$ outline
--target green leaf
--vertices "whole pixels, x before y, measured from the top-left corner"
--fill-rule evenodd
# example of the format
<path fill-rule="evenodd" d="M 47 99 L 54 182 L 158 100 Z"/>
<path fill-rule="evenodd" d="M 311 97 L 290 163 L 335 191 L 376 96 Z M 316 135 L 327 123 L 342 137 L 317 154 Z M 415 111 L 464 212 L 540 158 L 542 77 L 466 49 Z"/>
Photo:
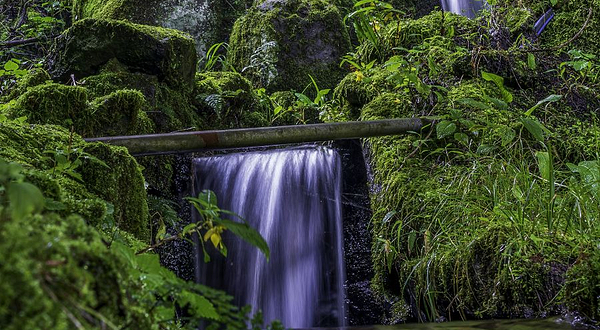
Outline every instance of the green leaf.
<path fill-rule="evenodd" d="M 504 86 L 504 78 L 495 74 L 486 72 L 482 70 L 481 73 L 482 77 L 484 80 L 494 82 L 500 90 L 503 98 L 507 103 L 511 103 L 513 100 L 513 96 Z"/>
<path fill-rule="evenodd" d="M 235 222 L 230 220 L 222 219 L 215 219 L 214 221 L 219 224 L 225 227 L 233 233 L 247 242 L 257 247 L 265 256 L 268 261 L 270 257 L 270 251 L 268 246 L 266 242 L 259 232 L 254 229 L 244 222 L 244 223 Z"/>
<path fill-rule="evenodd" d="M 535 70 L 537 66 L 535 56 L 531 53 L 528 54 L 527 63 L 528 66 L 531 70 Z"/>
<path fill-rule="evenodd" d="M 463 133 L 455 133 L 454 135 L 454 139 L 458 141 L 460 143 L 466 146 L 468 145 L 468 139 L 469 141 L 467 134 Z"/>
<path fill-rule="evenodd" d="M 547 130 L 540 122 L 535 119 L 529 118 L 521 118 L 521 120 L 524 126 L 527 130 L 536 140 L 540 142 L 544 142 L 544 134 Z"/>
<path fill-rule="evenodd" d="M 202 296 L 188 291 L 187 290 L 181 292 L 178 297 L 177 301 L 179 305 L 184 307 L 188 306 L 191 311 L 197 317 L 219 320 L 219 316 L 216 311 L 212 303 Z"/>
<path fill-rule="evenodd" d="M 551 174 L 550 169 L 551 171 L 550 156 L 548 152 L 536 152 L 536 156 L 541 177 L 546 180 L 550 180 Z"/>
<path fill-rule="evenodd" d="M 65 210 L 67 209 L 66 205 L 59 201 L 56 201 L 52 199 L 48 198 L 46 198 L 45 203 L 45 209 L 51 211 L 58 211 Z"/>
<path fill-rule="evenodd" d="M 559 95 L 553 94 L 540 101 L 535 105 L 525 112 L 525 115 L 528 116 L 532 114 L 534 110 L 538 108 L 541 105 L 545 103 L 547 103 L 556 102 L 562 98 L 562 95 Z"/>
<path fill-rule="evenodd" d="M 490 145 L 485 144 L 481 144 L 477 149 L 476 153 L 483 155 L 491 154 L 495 149 L 495 147 Z"/>
<path fill-rule="evenodd" d="M 463 98 L 456 101 L 464 105 L 466 105 L 483 110 L 489 109 L 490 107 L 489 105 L 473 99 L 469 98 Z"/>
<path fill-rule="evenodd" d="M 446 137 L 452 134 L 456 131 L 456 124 L 447 120 L 441 120 L 436 126 L 436 131 L 438 139 L 441 139 Z"/>
<path fill-rule="evenodd" d="M 33 213 L 41 211 L 45 205 L 45 199 L 42 193 L 35 185 L 24 182 L 13 182 L 8 185 L 7 190 L 8 199 L 11 207 L 11 214 L 14 219 L 20 219 Z"/>
<path fill-rule="evenodd" d="M 516 136 L 516 132 L 511 128 L 507 126 L 502 125 L 502 126 L 498 128 L 498 131 L 501 136 L 501 146 L 504 147 L 514 140 Z"/>
<path fill-rule="evenodd" d="M 4 64 L 4 69 L 7 71 L 13 71 L 18 70 L 19 66 L 20 65 L 13 60 L 15 59 L 12 59 L 8 61 Z"/>
<path fill-rule="evenodd" d="M 388 221 L 398 212 L 396 211 L 390 211 L 388 212 L 387 212 L 382 221 L 384 223 L 390 222 Z"/>
<path fill-rule="evenodd" d="M 158 254 L 144 253 L 145 254 L 136 255 L 135 257 L 137 264 L 137 268 L 144 272 L 151 274 L 160 274 L 162 270 L 160 263 Z"/>

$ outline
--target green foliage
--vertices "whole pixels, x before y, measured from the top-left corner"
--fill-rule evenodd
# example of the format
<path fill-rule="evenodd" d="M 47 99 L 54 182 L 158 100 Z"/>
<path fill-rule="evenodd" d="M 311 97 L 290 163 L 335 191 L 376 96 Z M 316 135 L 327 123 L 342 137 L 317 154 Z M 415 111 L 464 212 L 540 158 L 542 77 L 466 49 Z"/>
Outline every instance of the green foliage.
<path fill-rule="evenodd" d="M 182 234 L 184 236 L 194 233 L 198 233 L 203 239 L 201 241 L 204 254 L 204 261 L 207 262 L 211 259 L 206 251 L 204 243 L 210 239 L 213 245 L 225 256 L 227 256 L 227 250 L 222 240 L 221 234 L 227 229 L 231 232 L 257 248 L 264 254 L 267 260 L 269 260 L 270 252 L 266 242 L 258 232 L 249 226 L 247 222 L 238 215 L 229 211 L 223 210 L 218 207 L 216 195 L 211 191 L 206 190 L 199 193 L 198 198 L 190 197 L 186 198 L 194 207 L 200 216 L 200 221 L 190 224 L 183 229 Z M 223 214 L 243 221 L 239 222 L 222 218 Z"/>
<path fill-rule="evenodd" d="M 19 220 L 23 219 L 42 210 L 45 202 L 44 197 L 39 189 L 30 183 L 24 181 L 25 176 L 21 173 L 23 167 L 15 163 L 8 163 L 0 157 L 0 221 L 6 221 L 9 217 Z"/>

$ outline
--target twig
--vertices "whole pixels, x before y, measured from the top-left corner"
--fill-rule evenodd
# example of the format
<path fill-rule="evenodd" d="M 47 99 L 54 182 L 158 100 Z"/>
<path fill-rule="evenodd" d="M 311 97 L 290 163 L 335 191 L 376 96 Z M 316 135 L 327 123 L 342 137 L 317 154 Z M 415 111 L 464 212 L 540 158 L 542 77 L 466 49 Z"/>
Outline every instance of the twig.
<path fill-rule="evenodd" d="M 135 254 L 138 255 L 151 251 L 169 242 L 177 240 L 181 238 L 180 236 L 176 235 L 175 236 L 171 236 L 162 240 L 161 240 L 155 244 L 147 247 L 143 249 L 136 252 Z"/>
<path fill-rule="evenodd" d="M 0 43 L 0 48 L 8 47 L 13 47 L 17 46 L 30 44 L 35 43 L 42 41 L 46 41 L 36 37 L 34 38 L 22 39 L 12 40 Z"/>

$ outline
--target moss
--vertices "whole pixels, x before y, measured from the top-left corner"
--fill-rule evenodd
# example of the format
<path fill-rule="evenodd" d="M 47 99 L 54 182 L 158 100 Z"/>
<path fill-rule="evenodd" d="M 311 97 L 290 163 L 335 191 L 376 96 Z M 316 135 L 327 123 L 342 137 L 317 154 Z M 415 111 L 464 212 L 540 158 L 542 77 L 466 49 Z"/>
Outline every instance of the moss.
<path fill-rule="evenodd" d="M 248 80 L 237 73 L 231 72 L 205 72 L 196 75 L 196 87 L 194 91 L 196 107 L 206 123 L 210 125 L 210 128 L 225 128 L 263 126 L 267 124 L 266 120 L 266 116 L 262 111 L 257 98 L 252 88 L 252 84 Z"/>
<path fill-rule="evenodd" d="M 115 58 L 121 63 L 127 66 L 130 71 L 146 73 L 157 76 L 159 81 L 163 81 L 173 88 L 192 90 L 196 67 L 196 54 L 193 40 L 187 35 L 179 31 L 130 23 L 122 21 L 86 19 L 78 21 L 63 34 L 58 40 L 56 48 L 57 57 L 52 73 L 65 83 L 73 75 L 78 80 L 98 73 L 99 69 L 111 60 Z"/>
<path fill-rule="evenodd" d="M 46 70 L 39 68 L 34 68 L 28 72 L 25 76 L 20 79 L 19 80 L 16 87 L 12 89 L 8 96 L 6 100 L 12 100 L 17 98 L 21 95 L 25 93 L 29 88 L 44 84 L 52 79 Z M 1 97 L 0 101 L 2 101 Z"/>
<path fill-rule="evenodd" d="M 349 38 L 345 28 L 342 24 L 340 14 L 336 7 L 324 1 L 316 0 L 296 0 L 287 2 L 267 1 L 259 2 L 235 23 L 230 40 L 229 57 L 239 72 L 244 72 L 256 84 L 267 88 L 269 92 L 293 89 L 300 91 L 311 84 L 310 75 L 315 79 L 320 88 L 333 88 L 345 74 L 338 66 L 340 57 L 350 50 Z M 275 42 L 271 47 L 266 47 L 267 42 Z M 262 46 L 264 48 L 262 53 L 256 51 Z"/>
<path fill-rule="evenodd" d="M 132 279 L 126 262 L 106 246 L 98 233 L 77 216 L 71 216 L 62 218 L 55 214 L 50 214 L 21 221 L 12 220 L 8 223 L 3 223 L 0 232 L 0 249 L 3 259 L 0 268 L 3 280 L 0 286 L 3 293 L 0 298 L 0 323 L 6 329 L 37 328 L 54 329 L 71 329 L 75 317 L 87 327 L 98 327 L 106 321 L 118 324 L 132 322 L 150 330 L 152 326 L 152 317 L 133 300 L 128 294 L 140 291 L 139 283 Z M 92 317 L 88 314 L 90 310 L 94 312 Z"/>
<path fill-rule="evenodd" d="M 94 120 L 94 136 L 102 136 L 148 134 L 154 132 L 154 124 L 148 117 L 146 113 L 148 106 L 144 97 L 139 91 L 133 90 L 119 90 L 108 95 L 93 100 L 90 106 L 91 107 Z"/>
<path fill-rule="evenodd" d="M 84 84 L 91 94 L 98 97 L 108 95 L 124 89 L 128 89 L 136 90 L 142 93 L 146 100 L 147 110 L 146 114 L 153 121 L 156 132 L 168 132 L 191 127 L 200 128 L 204 125 L 202 120 L 197 114 L 192 104 L 192 99 L 191 92 L 183 91 L 179 89 L 172 88 L 168 85 L 160 82 L 158 77 L 142 73 L 132 73 L 125 71 L 118 71 L 114 72 L 108 71 L 108 67 L 104 67 L 105 71 L 100 74 L 88 77 L 84 80 Z M 116 69 L 120 67 L 117 62 L 113 62 L 112 66 Z M 145 127 L 149 127 L 146 123 Z"/>
<path fill-rule="evenodd" d="M 153 131 L 153 124 L 146 115 L 147 105 L 142 94 L 137 91 L 129 90 L 118 90 L 108 95 L 91 100 L 88 89 L 78 86 L 69 86 L 53 83 L 48 83 L 29 89 L 12 104 L 8 105 L 5 111 L 10 117 L 17 117 L 24 116 L 28 118 L 29 122 L 36 123 L 61 125 L 70 128 L 82 136 L 90 137 L 95 136 L 136 134 L 149 133 Z"/>
<path fill-rule="evenodd" d="M 0 151 L 0 157 L 25 165 L 25 172 L 30 181 L 38 185 L 49 198 L 54 201 L 52 208 L 63 215 L 77 213 L 86 219 L 91 225 L 99 226 L 113 216 L 120 227 L 142 240 L 148 240 L 148 211 L 145 199 L 144 179 L 136 162 L 123 148 L 103 145 L 88 145 L 78 136 L 59 126 L 18 124 L 9 122 L 0 124 L 0 143 L 4 146 Z M 66 162 L 59 162 L 59 155 L 66 157 Z M 113 213 L 109 212 L 108 202 L 114 207 Z"/>
<path fill-rule="evenodd" d="M 86 152 L 94 155 L 103 161 L 107 166 L 98 162 L 91 161 L 82 169 L 81 174 L 86 187 L 93 193 L 114 205 L 113 218 L 118 227 L 132 234 L 137 238 L 149 242 L 148 209 L 146 198 L 145 181 L 140 168 L 136 161 L 131 157 L 125 148 L 112 146 L 100 143 L 94 143 L 85 148 Z"/>

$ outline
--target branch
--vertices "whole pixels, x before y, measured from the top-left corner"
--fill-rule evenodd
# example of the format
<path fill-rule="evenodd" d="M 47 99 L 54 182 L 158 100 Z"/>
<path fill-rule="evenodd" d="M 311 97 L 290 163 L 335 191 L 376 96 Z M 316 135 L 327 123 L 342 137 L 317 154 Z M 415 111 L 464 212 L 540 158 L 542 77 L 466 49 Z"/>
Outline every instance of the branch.
<path fill-rule="evenodd" d="M 24 45 L 47 41 L 48 40 L 57 37 L 57 35 L 53 35 L 49 37 L 42 39 L 35 37 L 37 38 L 20 39 L 7 41 L 0 43 L 0 48 L 7 48 Z"/>

